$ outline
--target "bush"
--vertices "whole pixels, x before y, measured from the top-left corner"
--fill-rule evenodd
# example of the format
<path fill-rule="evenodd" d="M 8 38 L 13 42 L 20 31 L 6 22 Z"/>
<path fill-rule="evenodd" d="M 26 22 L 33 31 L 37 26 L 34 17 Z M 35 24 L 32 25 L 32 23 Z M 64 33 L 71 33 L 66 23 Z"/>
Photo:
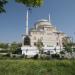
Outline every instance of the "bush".
<path fill-rule="evenodd" d="M 50 55 L 42 54 L 41 57 L 41 59 L 49 60 L 51 58 Z"/>
<path fill-rule="evenodd" d="M 52 56 L 51 54 L 52 58 L 59 59 L 60 57 L 60 55 L 58 54 L 52 54 Z"/>
<path fill-rule="evenodd" d="M 38 54 L 37 54 L 32 58 L 34 59 L 38 59 Z"/>

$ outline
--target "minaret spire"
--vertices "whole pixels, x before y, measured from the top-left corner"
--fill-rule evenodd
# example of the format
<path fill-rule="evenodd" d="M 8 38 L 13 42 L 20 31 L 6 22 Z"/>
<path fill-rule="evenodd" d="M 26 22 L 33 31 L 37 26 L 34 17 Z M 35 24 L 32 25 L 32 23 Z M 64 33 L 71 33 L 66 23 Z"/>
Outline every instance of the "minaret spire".
<path fill-rule="evenodd" d="M 26 35 L 28 35 L 28 11 L 27 9 L 26 20 Z"/>
<path fill-rule="evenodd" d="M 49 23 L 51 23 L 51 17 L 49 12 Z"/>

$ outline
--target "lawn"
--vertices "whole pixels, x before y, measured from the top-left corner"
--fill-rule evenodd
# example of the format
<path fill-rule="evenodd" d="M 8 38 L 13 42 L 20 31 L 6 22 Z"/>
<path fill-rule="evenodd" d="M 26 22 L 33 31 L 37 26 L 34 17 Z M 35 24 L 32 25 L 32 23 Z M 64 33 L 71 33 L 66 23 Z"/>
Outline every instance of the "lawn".
<path fill-rule="evenodd" d="M 0 60 L 0 75 L 75 75 L 75 60 L 24 60 L 26 59 L 18 60 L 12 60 L 8 59 L 6 60 Z"/>

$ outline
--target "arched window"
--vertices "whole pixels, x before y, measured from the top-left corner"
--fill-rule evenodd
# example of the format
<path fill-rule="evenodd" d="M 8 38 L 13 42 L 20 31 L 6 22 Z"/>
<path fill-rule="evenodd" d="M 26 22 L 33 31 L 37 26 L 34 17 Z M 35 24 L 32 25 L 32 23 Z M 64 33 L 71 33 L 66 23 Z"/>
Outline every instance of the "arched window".
<path fill-rule="evenodd" d="M 36 40 L 36 37 L 34 35 L 34 40 Z"/>
<path fill-rule="evenodd" d="M 34 42 L 34 46 L 36 46 L 36 42 Z"/>
<path fill-rule="evenodd" d="M 24 45 L 30 45 L 30 39 L 27 35 L 24 39 Z"/>

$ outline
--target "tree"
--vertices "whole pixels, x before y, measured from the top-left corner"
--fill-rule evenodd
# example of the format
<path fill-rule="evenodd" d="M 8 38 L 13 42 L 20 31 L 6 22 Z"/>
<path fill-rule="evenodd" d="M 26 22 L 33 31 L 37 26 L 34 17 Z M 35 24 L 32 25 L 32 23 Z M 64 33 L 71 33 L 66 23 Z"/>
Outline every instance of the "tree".
<path fill-rule="evenodd" d="M 2 43 L 0 43 L 0 48 L 4 49 L 8 49 L 8 44 Z"/>
<path fill-rule="evenodd" d="M 0 0 L 0 13 L 5 12 L 5 10 L 4 6 L 7 2 L 7 0 Z"/>
<path fill-rule="evenodd" d="M 30 8 L 33 7 L 40 7 L 42 5 L 43 1 L 44 0 L 16 0 L 16 2 L 24 4 L 25 6 Z"/>
<path fill-rule="evenodd" d="M 63 53 L 67 53 L 65 52 L 70 53 L 72 59 L 73 51 L 74 53 L 73 48 L 74 43 L 73 42 L 70 38 L 71 37 L 66 37 L 68 38 L 64 38 L 63 41 L 63 45 L 64 49 Z M 61 51 L 61 53 L 62 53 L 62 52 Z"/>
<path fill-rule="evenodd" d="M 33 7 L 40 7 L 43 3 L 44 0 L 15 0 L 16 2 L 24 4 L 25 6 L 30 8 Z M 4 7 L 6 4 L 7 3 L 9 2 L 6 0 L 0 0 L 0 13 L 5 12 L 6 12 L 5 8 Z"/>
<path fill-rule="evenodd" d="M 39 38 L 36 44 L 37 47 L 39 51 L 39 59 L 43 51 L 43 47 L 42 49 L 43 45 L 43 44 L 41 40 L 41 38 L 40 40 Z"/>
<path fill-rule="evenodd" d="M 63 38 L 62 42 L 63 40 L 63 46 L 65 51 L 72 53 L 72 49 L 73 43 L 70 38 L 71 37 L 67 37 Z"/>
<path fill-rule="evenodd" d="M 14 42 L 10 44 L 9 49 L 9 53 L 19 53 L 17 52 L 21 51 L 21 45 L 23 44 Z"/>

